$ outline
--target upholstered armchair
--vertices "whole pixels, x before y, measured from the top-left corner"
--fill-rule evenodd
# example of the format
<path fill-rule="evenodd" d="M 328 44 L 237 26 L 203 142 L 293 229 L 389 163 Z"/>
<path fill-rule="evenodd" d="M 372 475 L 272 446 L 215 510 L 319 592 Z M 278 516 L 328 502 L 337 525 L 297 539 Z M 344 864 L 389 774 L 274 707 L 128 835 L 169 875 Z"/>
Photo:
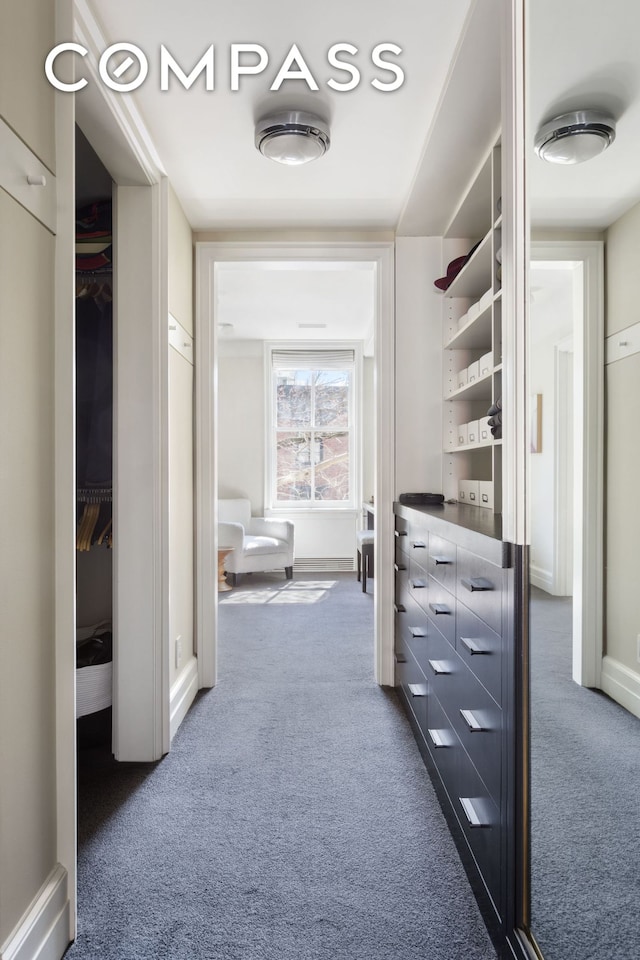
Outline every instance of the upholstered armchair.
<path fill-rule="evenodd" d="M 238 574 L 245 573 L 269 571 L 284 568 L 286 578 L 291 579 L 294 560 L 294 526 L 291 521 L 272 518 L 251 517 L 251 505 L 248 499 L 238 498 L 236 499 L 219 499 L 218 504 L 218 542 L 220 548 L 231 548 L 232 552 L 225 558 L 224 566 L 232 584 L 236 586 Z"/>

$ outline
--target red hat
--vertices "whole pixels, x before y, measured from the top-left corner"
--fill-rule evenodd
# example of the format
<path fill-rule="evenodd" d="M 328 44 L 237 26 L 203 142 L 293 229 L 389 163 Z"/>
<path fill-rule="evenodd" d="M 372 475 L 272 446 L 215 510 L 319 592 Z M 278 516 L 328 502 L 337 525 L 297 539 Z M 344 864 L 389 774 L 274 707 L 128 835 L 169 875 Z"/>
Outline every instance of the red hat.
<path fill-rule="evenodd" d="M 467 254 L 456 258 L 448 264 L 445 276 L 434 281 L 436 287 L 441 290 L 447 290 L 451 284 L 471 257 L 479 245 L 480 241 L 478 241 Z"/>

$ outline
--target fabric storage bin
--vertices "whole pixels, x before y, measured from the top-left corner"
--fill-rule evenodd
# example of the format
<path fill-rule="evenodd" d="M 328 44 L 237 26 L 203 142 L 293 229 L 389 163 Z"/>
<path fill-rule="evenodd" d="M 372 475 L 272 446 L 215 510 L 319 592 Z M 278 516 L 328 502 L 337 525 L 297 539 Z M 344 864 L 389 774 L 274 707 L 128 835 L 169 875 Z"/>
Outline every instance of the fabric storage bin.
<path fill-rule="evenodd" d="M 466 445 L 468 442 L 468 424 L 464 423 L 457 426 L 457 441 L 458 445 Z"/>
<path fill-rule="evenodd" d="M 470 444 L 479 442 L 479 422 L 477 419 L 476 421 L 472 421 L 467 424 L 467 442 Z"/>
<path fill-rule="evenodd" d="M 492 353 L 490 350 L 489 352 L 480 357 L 479 363 L 480 373 L 481 377 L 487 374 L 491 371 L 493 367 L 492 358 Z"/>
<path fill-rule="evenodd" d="M 477 506 L 479 501 L 479 481 L 475 480 L 460 480 L 458 484 L 458 499 L 462 502 Z"/>
<path fill-rule="evenodd" d="M 467 369 L 468 381 L 470 383 L 478 379 L 480 374 L 480 370 L 479 361 L 475 361 L 471 363 Z"/>
<path fill-rule="evenodd" d="M 467 385 L 468 381 L 468 368 L 464 368 L 458 372 L 457 377 L 457 388 L 461 388 Z"/>
<path fill-rule="evenodd" d="M 491 509 L 494 509 L 494 488 L 493 481 L 479 481 L 479 499 L 478 503 L 480 507 Z"/>
<path fill-rule="evenodd" d="M 488 418 L 483 418 L 478 421 L 479 427 L 479 442 L 484 443 L 489 442 L 492 438 L 491 430 L 488 423 Z"/>

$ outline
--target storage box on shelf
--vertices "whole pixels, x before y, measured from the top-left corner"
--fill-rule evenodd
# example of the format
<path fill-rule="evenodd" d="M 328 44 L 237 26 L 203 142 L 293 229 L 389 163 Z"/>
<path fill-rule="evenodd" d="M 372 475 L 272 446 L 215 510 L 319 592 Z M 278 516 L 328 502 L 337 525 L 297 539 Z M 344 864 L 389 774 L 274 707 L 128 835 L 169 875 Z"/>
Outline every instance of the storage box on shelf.
<path fill-rule="evenodd" d="M 444 292 L 444 458 L 444 493 L 447 499 L 459 497 L 460 483 L 472 481 L 492 485 L 492 495 L 482 504 L 500 513 L 502 481 L 501 473 L 502 457 L 486 424 L 488 409 L 501 394 L 502 331 L 501 314 L 501 275 L 497 256 L 501 248 L 501 216 L 500 212 L 501 181 L 500 148 L 496 145 L 485 160 L 452 219 L 444 237 L 445 255 L 454 257 L 473 249 L 471 256 Z M 474 502 L 481 503 L 478 494 Z"/>

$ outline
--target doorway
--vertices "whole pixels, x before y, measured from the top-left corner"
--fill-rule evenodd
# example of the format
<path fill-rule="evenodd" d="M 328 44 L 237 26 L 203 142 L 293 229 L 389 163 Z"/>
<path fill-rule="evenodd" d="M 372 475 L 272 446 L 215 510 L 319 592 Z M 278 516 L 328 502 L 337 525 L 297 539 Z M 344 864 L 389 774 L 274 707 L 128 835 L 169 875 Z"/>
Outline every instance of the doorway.
<path fill-rule="evenodd" d="M 336 264 L 372 264 L 375 272 L 374 338 L 375 419 L 373 493 L 377 507 L 376 539 L 378 557 L 392 556 L 393 460 L 384 454 L 393 450 L 393 258 L 393 243 L 348 244 L 204 243 L 196 244 L 197 288 L 196 341 L 196 414 L 197 460 L 196 526 L 199 531 L 197 550 L 198 661 L 201 686 L 213 686 L 217 679 L 217 606 L 205 584 L 217 581 L 214 565 L 217 555 L 217 507 L 215 493 L 219 486 L 219 466 L 216 454 L 219 409 L 215 375 L 219 344 L 216 265 L 228 263 L 280 264 L 282 269 L 292 262 L 321 265 Z M 382 684 L 393 685 L 393 656 L 391 620 L 393 583 L 391 566 L 382 562 L 376 567 L 374 670 L 376 680 Z"/>
<path fill-rule="evenodd" d="M 606 699 L 598 692 L 602 660 L 603 520 L 603 373 L 603 248 L 600 242 L 532 244 L 527 371 L 530 409 L 528 447 L 528 506 L 530 517 L 530 641 L 529 645 L 530 735 L 530 933 L 549 960 L 589 938 L 592 911 L 587 909 L 588 859 L 578 868 L 579 855 L 573 858 L 572 828 L 580 821 L 580 831 L 595 845 L 599 824 L 590 830 L 591 817 L 582 802 L 591 784 L 597 796 L 601 786 L 595 783 L 604 757 L 586 720 L 597 728 L 600 721 L 608 718 Z"/>
<path fill-rule="evenodd" d="M 529 423 L 529 530 L 535 527 L 534 514 L 542 521 L 537 543 L 531 535 L 531 582 L 557 596 L 567 589 L 569 563 L 571 568 L 572 622 L 572 678 L 578 685 L 599 688 L 603 649 L 603 583 L 604 339 L 603 244 L 598 241 L 556 242 L 532 242 L 530 351 L 536 341 L 542 387 L 538 391 L 530 369 L 530 414 L 537 403 L 539 421 L 542 427 L 538 449 L 531 451 L 534 424 Z M 572 373 L 573 389 L 568 393 L 568 372 Z M 568 433 L 572 433 L 571 450 L 566 443 Z M 570 405 L 574 410 L 568 420 Z"/>

